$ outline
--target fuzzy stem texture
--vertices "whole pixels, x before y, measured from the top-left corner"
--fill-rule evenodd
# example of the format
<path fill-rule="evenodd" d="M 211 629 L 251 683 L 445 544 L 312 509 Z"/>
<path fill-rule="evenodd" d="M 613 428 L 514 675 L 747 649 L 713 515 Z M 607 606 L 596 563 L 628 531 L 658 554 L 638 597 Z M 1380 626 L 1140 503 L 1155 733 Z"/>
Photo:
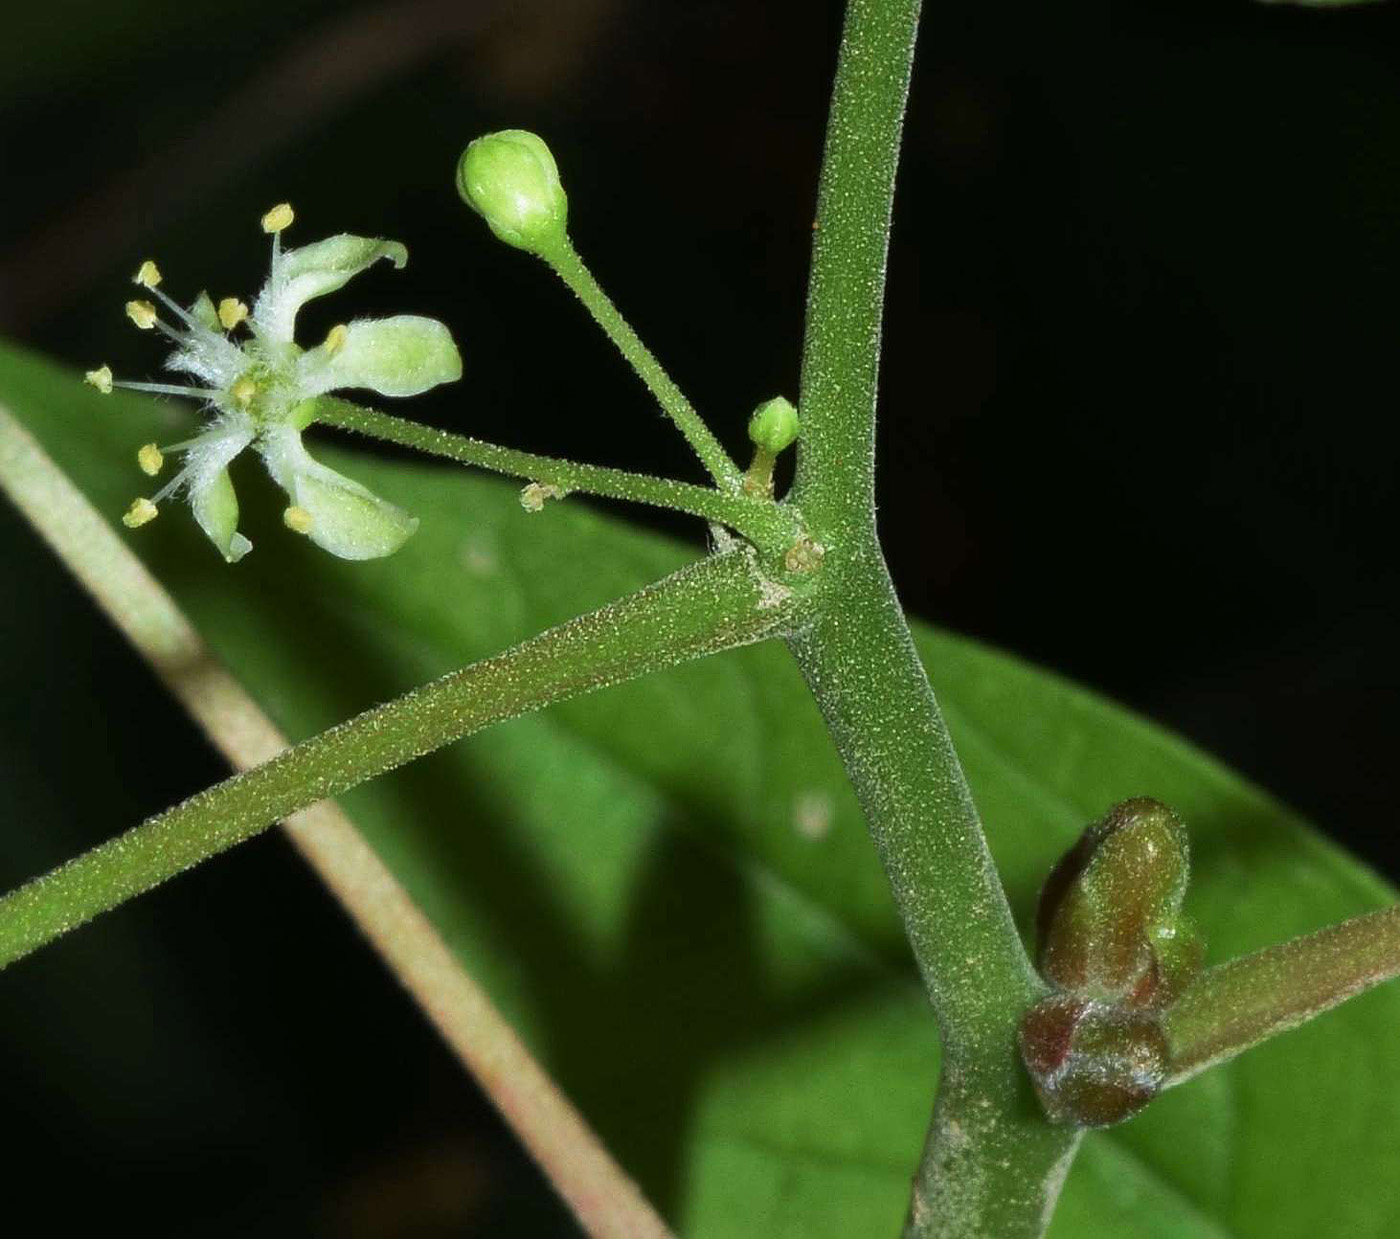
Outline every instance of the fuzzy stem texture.
<path fill-rule="evenodd" d="M 1400 905 L 1353 919 L 1213 967 L 1199 977 L 1168 1012 L 1164 1023 L 1173 1067 L 1167 1086 L 1175 1085 L 1272 1037 L 1295 1027 L 1357 995 L 1400 974 Z"/>
<path fill-rule="evenodd" d="M 578 492 L 681 511 L 730 528 L 770 552 L 787 545 L 795 535 L 793 515 L 768 501 L 768 496 L 725 490 L 546 456 L 514 449 L 413 422 L 337 398 L 324 397 L 317 401 L 315 416 L 317 423 L 350 431 L 432 455 L 530 481 L 554 485 L 566 493 Z"/>
<path fill-rule="evenodd" d="M 565 697 L 576 696 L 728 648 L 751 643 L 781 630 L 790 617 L 764 590 L 749 551 L 738 549 L 704 559 L 638 592 L 362 714 L 292 748 L 266 764 L 217 785 L 0 899 L 0 968 L 101 913 L 257 833 L 274 822 L 489 725 L 526 713 Z"/>
<path fill-rule="evenodd" d="M 608 297 L 570 243 L 561 250 L 546 255 L 547 262 L 584 305 L 637 373 L 668 416 L 680 430 L 719 488 L 727 492 L 740 491 L 742 474 L 699 414 Z"/>
<path fill-rule="evenodd" d="M 668 1239 L 669 1229 L 449 948 L 351 821 L 333 802 L 323 801 L 284 819 L 287 835 L 490 1098 L 573 1213 L 584 1233 L 597 1239 Z M 33 438 L 0 405 L 0 490 L 4 491 L 235 768 L 249 770 L 287 749 L 288 742 L 245 690 L 214 657 L 175 602 Z"/>
<path fill-rule="evenodd" d="M 813 621 L 789 643 L 821 709 L 866 813 L 940 1027 L 944 1051 L 942 1080 L 906 1226 L 909 1239 L 1034 1239 L 1048 1222 L 1079 1137 L 1072 1131 L 1051 1126 L 1033 1100 L 1015 1045 L 1020 1018 L 1043 990 L 1024 953 L 961 769 L 885 567 L 875 528 L 875 410 L 886 266 L 895 176 L 920 8 L 919 0 L 851 0 L 843 33 L 821 177 L 804 347 L 797 470 L 790 499 L 824 552 Z"/>

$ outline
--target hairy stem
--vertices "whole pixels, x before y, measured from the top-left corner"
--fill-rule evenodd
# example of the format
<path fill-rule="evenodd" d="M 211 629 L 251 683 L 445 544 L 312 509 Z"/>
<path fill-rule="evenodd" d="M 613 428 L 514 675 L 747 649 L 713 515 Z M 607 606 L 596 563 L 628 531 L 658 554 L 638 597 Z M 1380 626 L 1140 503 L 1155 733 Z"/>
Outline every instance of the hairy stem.
<path fill-rule="evenodd" d="M 828 566 L 818 618 L 788 641 L 827 722 L 860 800 L 939 1024 L 943 1050 L 943 1071 L 930 1133 L 912 1197 L 907 1236 L 1031 1238 L 1042 1234 L 1077 1143 L 1074 1131 L 1050 1126 L 1032 1094 L 1015 1046 L 1019 1020 L 1044 991 L 1022 948 L 964 777 L 876 547 Z"/>
<path fill-rule="evenodd" d="M 807 305 L 800 406 L 802 428 L 792 500 L 811 513 L 850 522 L 861 535 L 873 523 L 875 407 L 887 258 L 896 171 L 921 0 L 849 0 L 832 99 L 821 175 Z"/>
<path fill-rule="evenodd" d="M 322 397 L 316 404 L 316 421 L 429 454 L 530 481 L 553 485 L 565 492 L 581 492 L 684 512 L 731 528 L 764 549 L 775 551 L 790 543 L 794 535 L 793 515 L 761 497 L 615 469 L 570 461 L 513 449 L 417 423 L 336 398 Z"/>
<path fill-rule="evenodd" d="M 1400 908 L 1398 904 L 1207 969 L 1187 990 L 1166 1015 L 1165 1028 L 1171 1052 L 1172 1073 L 1167 1086 L 1175 1085 L 1272 1037 L 1293 1028 L 1367 990 L 1400 975 Z"/>
<path fill-rule="evenodd" d="M 345 814 L 333 802 L 323 801 L 285 819 L 288 836 L 491 1099 L 575 1215 L 584 1233 L 604 1239 L 664 1239 L 670 1232 L 630 1178 L 625 1174 Z M 174 601 L 31 436 L 0 405 L 0 489 L 5 492 L 236 769 L 250 769 L 287 749 L 287 741 L 242 687 L 213 656 Z"/>
<path fill-rule="evenodd" d="M 254 770 L 232 777 L 0 899 L 0 968 L 101 913 L 257 833 L 275 821 L 489 725 L 573 696 L 775 634 L 791 617 L 765 597 L 748 551 L 734 550 L 698 562 L 634 594 L 538 636 L 506 652 L 453 673 L 307 740 Z"/>
<path fill-rule="evenodd" d="M 944 1050 L 942 1080 L 906 1223 L 908 1237 L 1033 1239 L 1044 1231 L 1079 1139 L 1071 1130 L 1051 1127 L 1033 1098 L 1015 1046 L 1019 1019 L 1043 991 L 1021 944 L 962 772 L 884 565 L 875 528 L 874 431 L 882 313 L 894 182 L 920 8 L 919 0 L 850 0 L 835 83 L 821 180 L 806 324 L 800 409 L 803 427 L 791 500 L 824 552 L 813 621 L 789 642 L 827 722 L 865 812 L 938 1021 Z"/>
<path fill-rule="evenodd" d="M 546 260 L 564 282 L 578 297 L 641 378 L 651 393 L 684 436 L 720 489 L 731 493 L 740 491 L 742 474 L 698 413 L 613 304 L 570 243 L 558 254 L 550 254 Z"/>

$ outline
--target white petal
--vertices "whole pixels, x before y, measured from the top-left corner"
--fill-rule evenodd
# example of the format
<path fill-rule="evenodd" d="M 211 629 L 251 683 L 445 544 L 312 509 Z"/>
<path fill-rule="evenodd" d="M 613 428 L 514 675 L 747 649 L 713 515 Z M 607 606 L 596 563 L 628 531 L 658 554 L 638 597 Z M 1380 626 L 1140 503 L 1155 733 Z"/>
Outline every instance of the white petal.
<path fill-rule="evenodd" d="M 306 246 L 282 252 L 276 259 L 268 282 L 257 298 L 252 315 L 254 326 L 269 342 L 286 344 L 292 341 L 297 311 L 309 300 L 340 288 L 351 278 L 381 258 L 390 258 L 396 267 L 402 268 L 407 260 L 407 249 L 398 242 L 341 234 Z"/>
<path fill-rule="evenodd" d="M 189 449 L 188 466 L 191 472 L 189 495 L 196 521 L 229 563 L 238 562 L 251 548 L 251 542 L 237 531 L 238 502 L 226 467 L 252 440 L 251 426 L 232 428 L 229 434 L 211 438 Z"/>
<path fill-rule="evenodd" d="M 367 488 L 315 461 L 304 448 L 298 431 L 284 427 L 264 433 L 258 447 L 274 479 L 288 494 L 292 502 L 312 517 L 307 535 L 318 545 L 338 557 L 353 560 L 377 558 L 394 553 L 418 527 L 418 520 L 374 495 Z"/>
<path fill-rule="evenodd" d="M 333 350 L 325 345 L 304 353 L 298 360 L 298 388 L 307 397 L 342 388 L 367 388 L 389 397 L 409 397 L 462 377 L 462 359 L 445 324 L 430 318 L 406 315 L 377 320 L 358 320 L 350 322 Z"/>

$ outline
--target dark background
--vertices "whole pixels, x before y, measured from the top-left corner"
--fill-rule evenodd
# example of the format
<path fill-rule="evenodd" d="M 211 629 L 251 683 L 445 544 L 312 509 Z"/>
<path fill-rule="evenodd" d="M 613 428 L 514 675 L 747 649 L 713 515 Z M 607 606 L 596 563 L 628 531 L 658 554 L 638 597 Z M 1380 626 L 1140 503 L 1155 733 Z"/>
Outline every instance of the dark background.
<path fill-rule="evenodd" d="M 911 610 L 1059 669 L 1173 727 L 1277 793 L 1393 877 L 1400 877 L 1391 787 L 1397 694 L 1393 294 L 1400 271 L 1400 11 L 1385 5 L 1330 12 L 1201 0 L 1015 6 L 948 0 L 927 13 L 896 215 L 883 384 L 881 519 L 893 573 Z M 801 312 L 823 117 L 841 6 L 825 0 L 554 0 L 251 4 L 57 0 L 10 20 L 0 66 L 0 331 L 73 364 L 153 376 L 148 345 L 120 317 L 131 270 L 154 254 L 176 290 L 251 293 L 266 260 L 257 216 L 283 198 L 298 208 L 297 241 L 340 230 L 403 238 L 415 257 L 402 276 L 357 286 L 357 309 L 430 313 L 450 322 L 468 360 L 464 386 L 415 403 L 415 416 L 534 449 L 692 477 L 696 469 L 618 359 L 540 266 L 492 241 L 454 196 L 450 172 L 465 140 L 496 127 L 530 127 L 548 136 L 565 175 L 575 242 L 642 334 L 737 453 L 748 408 L 774 393 L 797 394 Z M 7 974 L 0 1029 L 5 1111 L 29 1138 L 7 1165 L 8 1197 L 44 1208 L 59 1233 L 95 1219 L 138 1223 L 149 1234 L 569 1234 L 569 1226 L 483 1102 L 277 836 L 264 837 L 47 952 L 44 966 Z M 6 584 L 0 588 L 0 772 L 21 818 L 3 831 L 60 835 L 78 849 L 221 776 L 221 766 L 8 510 L 0 512 Z M 129 803 L 89 802 L 66 757 L 95 747 L 124 775 Z M 291 1023 L 320 1035 L 315 1058 L 290 1063 L 278 1030 Z M 304 908 L 295 936 L 256 915 L 260 904 Z M 394 1072 L 358 1061 L 367 1026 Z M 128 724 L 117 729 L 91 702 L 122 702 Z"/>

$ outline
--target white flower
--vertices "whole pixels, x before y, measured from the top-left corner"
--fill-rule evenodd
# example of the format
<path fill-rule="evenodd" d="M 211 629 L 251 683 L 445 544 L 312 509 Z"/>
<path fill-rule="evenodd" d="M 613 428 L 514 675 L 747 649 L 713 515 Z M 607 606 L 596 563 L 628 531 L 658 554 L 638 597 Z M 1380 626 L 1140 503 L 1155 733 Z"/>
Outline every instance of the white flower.
<path fill-rule="evenodd" d="M 201 386 L 148 383 L 116 383 L 136 390 L 197 397 L 205 402 L 210 419 L 198 437 L 152 452 L 142 448 L 141 467 L 158 466 L 163 454 L 183 453 L 183 465 L 176 477 L 153 497 L 136 501 L 123 519 L 132 528 L 153 519 L 162 500 L 183 490 L 198 523 L 230 564 L 246 554 L 252 544 L 237 531 L 238 505 L 227 467 L 246 447 L 253 447 L 290 500 L 284 523 L 342 559 L 367 559 L 391 554 L 415 531 L 418 520 L 310 457 L 300 436 L 312 419 L 314 398 L 341 388 L 367 388 L 386 396 L 410 396 L 461 377 L 461 357 L 444 324 L 418 315 L 354 321 L 333 328 L 321 345 L 303 351 L 294 341 L 295 315 L 308 300 L 334 291 L 382 257 L 402 268 L 407 250 L 397 242 L 341 234 L 297 249 L 282 250 L 279 235 L 293 218 L 285 203 L 264 215 L 262 227 L 273 235 L 271 271 L 251 310 L 232 297 L 217 305 L 203 292 L 187 310 L 159 290 L 161 275 L 153 262 L 144 263 L 135 277 L 176 319 L 167 324 L 148 300 L 129 301 L 126 313 L 139 328 L 160 330 L 177 344 L 166 367 L 196 376 Z M 114 386 L 108 368 L 89 372 L 88 381 L 103 392 Z M 245 324 L 248 334 L 236 342 L 232 333 Z"/>

